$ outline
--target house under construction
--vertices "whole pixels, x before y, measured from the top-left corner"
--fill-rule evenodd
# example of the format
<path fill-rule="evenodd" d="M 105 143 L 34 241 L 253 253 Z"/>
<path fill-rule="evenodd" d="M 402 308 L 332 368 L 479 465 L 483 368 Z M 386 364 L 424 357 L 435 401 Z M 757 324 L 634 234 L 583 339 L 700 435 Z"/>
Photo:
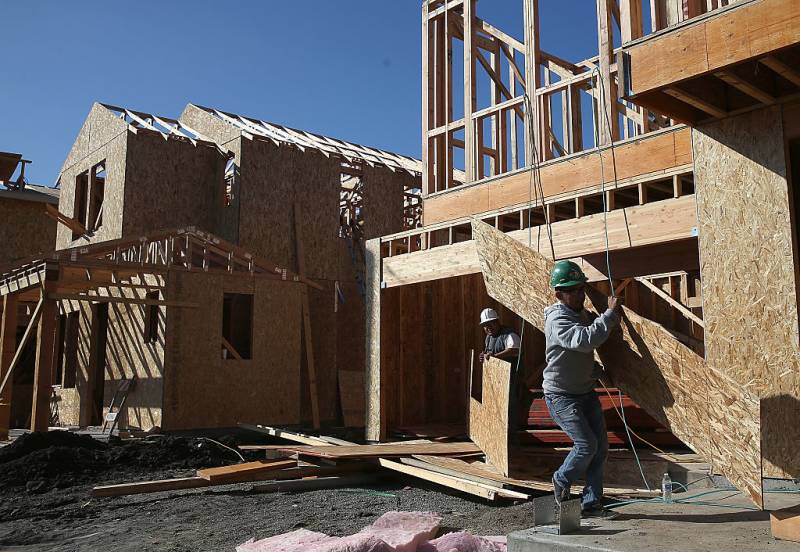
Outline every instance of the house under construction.
<path fill-rule="evenodd" d="M 582 60 L 564 60 L 540 48 L 540 20 L 537 0 L 523 0 L 524 37 L 515 37 L 483 19 L 475 0 L 425 0 L 422 7 L 422 182 L 423 226 L 367 241 L 367 437 L 376 441 L 405 428 L 427 426 L 430 436 L 443 424 L 466 423 L 472 390 L 480 378 L 475 353 L 484 347 L 477 316 L 482 308 L 499 304 L 503 321 L 524 331 L 525 368 L 533 379 L 545 356 L 540 311 L 552 298 L 546 284 L 548 258 L 578 261 L 600 291 L 624 294 L 628 316 L 622 338 L 609 344 L 604 357 L 617 385 L 663 426 L 704 457 L 761 506 L 761 479 L 800 477 L 800 344 L 798 340 L 798 254 L 796 182 L 800 182 L 800 3 L 790 0 L 669 0 L 597 1 L 598 55 Z M 493 448 L 478 439 L 508 439 L 483 435 L 470 422 L 470 436 L 485 451 Z"/>
<path fill-rule="evenodd" d="M 189 104 L 177 120 L 109 105 L 94 104 L 59 174 L 58 231 L 48 252 L 31 251 L 3 273 L 0 288 L 3 299 L 2 378 L 3 407 L 0 429 L 19 426 L 44 431 L 49 425 L 88 426 L 101 424 L 113 401 L 125 400 L 118 423 L 121 428 L 166 429 L 230 427 L 241 421 L 316 425 L 339 422 L 343 416 L 354 426 L 363 410 L 364 323 L 364 240 L 418 225 L 421 163 L 415 159 L 218 110 Z"/>

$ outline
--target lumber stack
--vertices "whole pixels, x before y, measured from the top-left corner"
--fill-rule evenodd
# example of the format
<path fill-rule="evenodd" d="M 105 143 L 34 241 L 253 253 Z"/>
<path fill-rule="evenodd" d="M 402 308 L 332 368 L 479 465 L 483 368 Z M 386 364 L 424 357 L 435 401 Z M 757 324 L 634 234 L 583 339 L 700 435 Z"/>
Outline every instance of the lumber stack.
<path fill-rule="evenodd" d="M 252 451 L 264 451 L 268 459 L 198 470 L 194 475 L 182 478 L 137 482 L 96 487 L 91 491 L 93 497 L 107 497 L 156 492 L 185 490 L 241 483 L 260 483 L 251 487 L 254 492 L 283 492 L 371 484 L 383 473 L 395 472 L 463 493 L 492 501 L 500 499 L 528 500 L 534 492 L 551 492 L 549 473 L 530 472 L 530 478 L 509 478 L 485 461 L 484 453 L 471 441 L 437 442 L 424 439 L 378 444 L 362 445 L 327 436 L 314 436 L 268 426 L 248 425 L 248 429 L 288 441 L 283 445 L 253 445 L 240 448 Z M 627 496 L 642 494 L 635 487 L 610 488 L 609 493 Z M 548 451 L 549 455 L 564 456 L 566 451 Z"/>

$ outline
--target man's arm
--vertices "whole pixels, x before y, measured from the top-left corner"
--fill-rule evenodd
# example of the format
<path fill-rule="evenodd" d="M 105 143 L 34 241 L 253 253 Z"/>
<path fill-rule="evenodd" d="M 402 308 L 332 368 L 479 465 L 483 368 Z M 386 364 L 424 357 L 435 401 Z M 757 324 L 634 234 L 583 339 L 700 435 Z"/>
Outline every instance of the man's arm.
<path fill-rule="evenodd" d="M 496 358 L 502 359 L 518 357 L 520 345 L 520 339 L 518 335 L 514 333 L 510 333 L 506 338 L 504 344 L 506 348 L 502 351 L 495 354 L 485 353 L 485 357 L 487 358 L 492 356 Z"/>
<path fill-rule="evenodd" d="M 608 309 L 588 326 L 584 326 L 563 318 L 553 320 L 551 337 L 555 340 L 558 345 L 566 349 L 581 352 L 591 352 L 605 342 L 619 319 L 619 315 L 612 309 Z"/>

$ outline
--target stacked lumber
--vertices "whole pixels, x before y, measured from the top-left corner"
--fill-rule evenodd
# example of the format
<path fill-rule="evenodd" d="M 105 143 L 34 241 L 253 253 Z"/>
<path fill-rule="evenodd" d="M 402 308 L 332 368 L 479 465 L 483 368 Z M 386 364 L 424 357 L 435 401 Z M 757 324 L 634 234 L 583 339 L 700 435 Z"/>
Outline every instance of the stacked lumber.
<path fill-rule="evenodd" d="M 527 500 L 537 491 L 552 492 L 548 473 L 535 473 L 529 480 L 506 477 L 490 464 L 484 462 L 483 452 L 472 442 L 437 442 L 421 439 L 411 441 L 364 445 L 325 436 L 314 436 L 268 426 L 248 425 L 247 429 L 289 441 L 287 445 L 254 445 L 241 448 L 253 451 L 263 451 L 270 457 L 264 460 L 197 470 L 195 475 L 182 478 L 95 487 L 91 496 L 102 497 L 190 489 L 250 482 L 264 482 L 251 488 L 256 492 L 282 492 L 370 484 L 385 470 L 399 473 L 488 500 Z M 627 496 L 641 494 L 637 488 L 608 488 L 609 493 Z"/>

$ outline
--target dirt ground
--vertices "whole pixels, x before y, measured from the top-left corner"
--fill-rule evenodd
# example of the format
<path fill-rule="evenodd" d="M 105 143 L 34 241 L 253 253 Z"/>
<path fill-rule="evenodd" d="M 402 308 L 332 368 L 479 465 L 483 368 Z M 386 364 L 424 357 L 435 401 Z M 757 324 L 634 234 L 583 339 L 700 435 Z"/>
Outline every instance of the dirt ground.
<path fill-rule="evenodd" d="M 388 510 L 436 511 L 442 515 L 444 528 L 465 529 L 483 535 L 501 535 L 530 526 L 532 517 L 531 503 L 515 505 L 508 503 L 498 505 L 425 486 L 419 481 L 388 476 L 372 487 L 272 493 L 252 493 L 253 483 L 109 498 L 90 498 L 91 486 L 143 480 L 191 476 L 198 467 L 227 464 L 236 460 L 229 452 L 202 441 L 180 438 L 162 438 L 155 444 L 96 445 L 87 437 L 79 443 L 72 437 L 55 436 L 69 442 L 58 443 L 42 442 L 0 449 L 0 550 L 82 551 L 99 550 L 230 551 L 251 537 L 259 539 L 302 527 L 335 535 L 353 534 Z"/>

